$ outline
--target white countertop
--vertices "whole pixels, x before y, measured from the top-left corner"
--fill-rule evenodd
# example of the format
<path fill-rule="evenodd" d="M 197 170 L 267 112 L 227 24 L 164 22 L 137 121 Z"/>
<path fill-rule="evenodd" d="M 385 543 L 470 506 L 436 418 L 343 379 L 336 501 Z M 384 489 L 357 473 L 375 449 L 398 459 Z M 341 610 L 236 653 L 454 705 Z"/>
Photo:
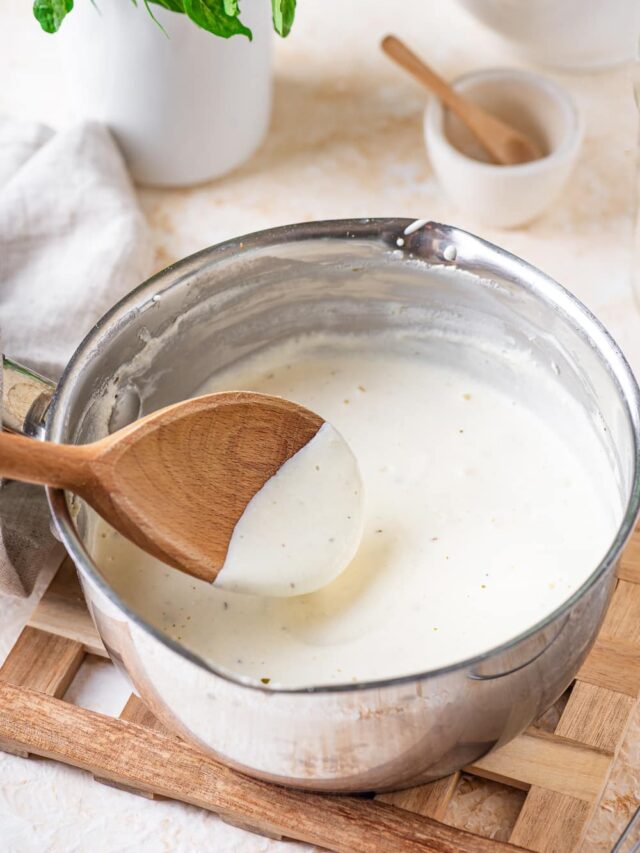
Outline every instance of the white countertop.
<path fill-rule="evenodd" d="M 377 46 L 382 35 L 395 31 L 448 77 L 483 66 L 523 64 L 497 38 L 466 16 L 452 1 L 412 0 L 394 4 L 378 0 L 299 0 L 299 14 L 290 38 L 277 44 L 274 113 L 270 135 L 256 156 L 240 170 L 214 183 L 188 190 L 142 190 L 139 196 L 152 228 L 157 268 L 207 245 L 254 230 L 302 220 L 370 216 L 424 217 L 458 225 L 497 243 L 537 265 L 575 292 L 610 329 L 640 373 L 640 317 L 632 292 L 632 241 L 636 180 L 637 118 L 628 68 L 592 74 L 550 74 L 570 91 L 586 118 L 586 137 L 580 161 L 559 203 L 530 227 L 516 231 L 491 231 L 461 216 L 442 195 L 432 173 L 422 140 L 423 91 L 382 56 Z M 131 851 L 295 851 L 305 846 L 269 841 L 228 826 L 202 810 L 170 802 L 152 802 L 96 784 L 88 774 L 45 761 L 27 761 L 0 753 L 0 847 L 8 853 Z M 59 71 L 56 38 L 41 34 L 26 0 L 3 0 L 0 16 L 0 111 L 60 125 L 66 122 L 67 106 Z M 640 714 L 636 718 L 584 850 L 607 850 L 640 799 L 640 778 L 629 769 L 640 766 Z M 107 662 L 84 666 L 72 687 L 73 701 L 117 715 L 128 694 L 128 687 Z M 32 600 L 0 600 L 0 661 L 5 655 L 34 604 Z"/>

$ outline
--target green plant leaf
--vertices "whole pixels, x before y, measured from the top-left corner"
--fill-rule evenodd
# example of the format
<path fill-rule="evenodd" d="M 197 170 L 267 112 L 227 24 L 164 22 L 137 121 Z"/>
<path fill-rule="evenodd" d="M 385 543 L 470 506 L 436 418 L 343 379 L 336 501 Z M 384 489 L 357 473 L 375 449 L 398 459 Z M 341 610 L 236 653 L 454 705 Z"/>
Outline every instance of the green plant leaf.
<path fill-rule="evenodd" d="M 182 0 L 150 0 L 150 1 L 167 9 L 174 12 L 181 13 L 185 13 L 184 5 Z"/>
<path fill-rule="evenodd" d="M 183 0 L 184 11 L 192 21 L 204 29 L 220 37 L 227 38 L 236 35 L 246 35 L 251 41 L 252 37 L 252 31 L 244 26 L 237 15 L 229 15 L 226 10 L 228 0 Z"/>
<path fill-rule="evenodd" d="M 151 0 L 143 0 L 144 5 L 147 12 L 153 21 L 168 39 L 168 35 L 165 29 L 160 22 L 156 17 L 153 12 L 150 5 Z M 134 0 L 135 6 L 137 4 Z"/>
<path fill-rule="evenodd" d="M 296 0 L 271 0 L 272 4 L 272 12 L 274 28 L 280 36 L 285 37 L 289 34 L 295 17 Z"/>
<path fill-rule="evenodd" d="M 236 35 L 243 35 L 252 40 L 252 32 L 240 20 L 239 0 L 142 0 L 153 17 L 148 3 L 152 3 L 177 13 L 184 13 L 197 25 L 215 35 L 226 38 Z M 74 0 L 33 0 L 33 13 L 45 32 L 54 33 L 59 29 L 64 18 L 74 8 Z M 283 38 L 289 34 L 295 16 L 296 0 L 271 0 L 274 28 Z M 138 0 L 131 0 L 136 6 Z M 96 5 L 95 0 L 90 1 Z"/>
<path fill-rule="evenodd" d="M 33 7 L 33 14 L 39 22 L 43 30 L 49 33 L 53 33 L 57 31 L 66 15 L 73 9 L 73 0 L 34 0 Z"/>

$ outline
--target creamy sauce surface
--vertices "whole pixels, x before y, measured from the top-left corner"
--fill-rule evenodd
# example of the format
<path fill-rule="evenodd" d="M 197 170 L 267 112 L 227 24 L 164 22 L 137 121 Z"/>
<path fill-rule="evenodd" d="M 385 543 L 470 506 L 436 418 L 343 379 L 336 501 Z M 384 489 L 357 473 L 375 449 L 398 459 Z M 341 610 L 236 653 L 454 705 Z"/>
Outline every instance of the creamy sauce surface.
<path fill-rule="evenodd" d="M 307 338 L 271 349 L 219 373 L 201 391 L 245 389 L 283 396 L 316 411 L 340 431 L 358 459 L 367 501 L 361 546 L 346 570 L 327 586 L 312 594 L 282 599 L 251 597 L 212 587 L 159 564 L 99 521 L 94 531 L 93 552 L 102 571 L 127 603 L 145 618 L 220 668 L 262 683 L 294 687 L 363 681 L 413 674 L 460 661 L 513 638 L 564 602 L 590 575 L 606 551 L 615 530 L 613 483 L 595 482 L 589 467 L 543 419 L 517 398 L 462 370 L 419 355 L 404 354 L 373 339 L 353 347 Z M 584 425 L 583 445 L 602 455 L 602 449 Z M 536 384 L 535 367 L 526 381 Z"/>

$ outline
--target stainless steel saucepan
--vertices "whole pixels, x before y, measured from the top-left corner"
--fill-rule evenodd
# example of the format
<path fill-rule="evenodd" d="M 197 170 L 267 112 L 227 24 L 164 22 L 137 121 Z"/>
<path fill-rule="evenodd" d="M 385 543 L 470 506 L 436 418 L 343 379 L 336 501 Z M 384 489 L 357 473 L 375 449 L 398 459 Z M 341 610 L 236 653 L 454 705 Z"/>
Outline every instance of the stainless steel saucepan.
<path fill-rule="evenodd" d="M 223 673 L 144 621 L 122 600 L 96 567 L 85 545 L 88 513 L 69 496 L 50 489 L 49 500 L 57 531 L 75 562 L 94 621 L 113 660 L 125 669 L 139 693 L 163 722 L 227 763 L 254 776 L 304 788 L 338 792 L 384 790 L 427 781 L 456 770 L 518 734 L 569 686 L 595 637 L 612 591 L 619 554 L 633 527 L 640 502 L 639 428 L 640 410 L 638 387 L 618 347 L 597 320 L 571 295 L 544 274 L 506 252 L 458 229 L 429 222 L 405 234 L 411 220 L 385 219 L 309 223 L 262 232 L 210 248 L 169 267 L 124 298 L 92 329 L 75 353 L 57 387 L 4 360 L 5 427 L 52 441 L 81 443 L 101 437 L 146 412 L 187 397 L 217 369 L 272 342 L 319 329 L 347 332 L 396 329 L 410 339 L 469 341 L 470 365 L 477 350 L 470 342 L 482 338 L 506 349 L 524 348 L 571 397 L 600 444 L 619 491 L 619 527 L 607 554 L 580 589 L 550 616 L 501 647 L 444 669 L 366 684 L 289 689 L 249 686 Z"/>

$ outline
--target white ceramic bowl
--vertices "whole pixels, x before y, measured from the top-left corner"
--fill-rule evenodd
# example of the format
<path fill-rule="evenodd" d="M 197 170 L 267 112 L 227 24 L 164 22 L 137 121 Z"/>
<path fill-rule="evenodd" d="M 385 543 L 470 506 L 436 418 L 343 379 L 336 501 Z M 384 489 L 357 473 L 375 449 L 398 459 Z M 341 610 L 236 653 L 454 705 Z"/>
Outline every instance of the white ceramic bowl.
<path fill-rule="evenodd" d="M 461 76 L 454 83 L 454 88 L 492 113 L 526 133 L 542 147 L 546 155 L 538 160 L 512 166 L 495 165 L 456 116 L 443 108 L 439 100 L 432 98 L 426 107 L 424 125 L 427 150 L 434 170 L 445 192 L 459 208 L 478 222 L 493 226 L 507 228 L 523 225 L 535 218 L 557 199 L 578 156 L 582 138 L 582 124 L 579 113 L 569 95 L 552 81 L 531 72 L 515 69 L 490 69 Z"/>
<path fill-rule="evenodd" d="M 474 17 L 509 41 L 531 60 L 555 67 L 578 69 L 585 68 L 601 68 L 632 60 L 638 55 L 638 41 L 640 37 L 640 3 L 636 0 L 458 0 Z"/>

